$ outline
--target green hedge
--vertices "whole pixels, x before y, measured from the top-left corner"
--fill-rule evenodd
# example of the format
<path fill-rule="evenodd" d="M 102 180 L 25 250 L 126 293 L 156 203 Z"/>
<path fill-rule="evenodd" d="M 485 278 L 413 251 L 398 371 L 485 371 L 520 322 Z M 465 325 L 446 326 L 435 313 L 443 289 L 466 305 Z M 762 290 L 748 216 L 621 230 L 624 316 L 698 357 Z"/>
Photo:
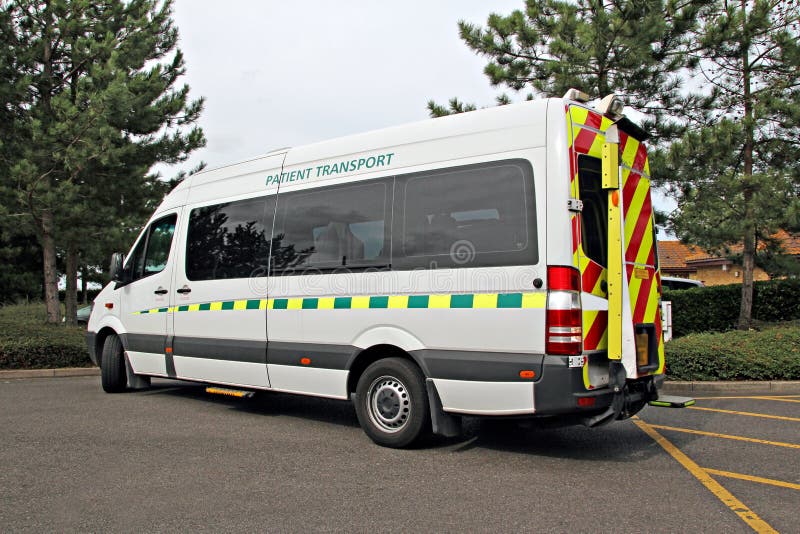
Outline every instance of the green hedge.
<path fill-rule="evenodd" d="M 715 331 L 726 331 L 735 329 L 738 321 L 741 298 L 741 285 L 713 286 L 676 291 L 665 290 L 663 300 L 672 302 L 673 336 L 677 338 L 691 333 Z M 780 322 L 800 319 L 800 280 L 778 280 L 765 282 L 756 282 L 754 292 L 753 319 L 760 322 Z"/>
<path fill-rule="evenodd" d="M 23 304 L 0 307 L 0 369 L 79 367 L 86 367 L 92 365 L 88 355 L 85 338 L 85 327 L 67 327 L 63 325 L 45 325 L 45 307 L 41 304 Z"/>
<path fill-rule="evenodd" d="M 666 344 L 667 377 L 673 380 L 800 380 L 800 325 L 768 327 L 762 331 L 732 331 L 721 333 L 706 333 L 692 334 L 672 341 Z"/>

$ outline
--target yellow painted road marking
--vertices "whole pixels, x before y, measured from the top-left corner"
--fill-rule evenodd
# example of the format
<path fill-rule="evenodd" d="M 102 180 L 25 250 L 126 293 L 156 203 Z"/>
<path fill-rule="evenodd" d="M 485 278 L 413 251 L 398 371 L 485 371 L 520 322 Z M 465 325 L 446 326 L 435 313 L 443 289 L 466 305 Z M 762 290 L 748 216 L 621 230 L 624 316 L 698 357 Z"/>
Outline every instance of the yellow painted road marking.
<path fill-rule="evenodd" d="M 781 487 L 792 489 L 800 491 L 800 484 L 793 483 L 772 479 L 743 474 L 717 470 L 706 468 L 704 470 L 708 473 L 714 475 L 731 478 L 766 484 Z"/>
<path fill-rule="evenodd" d="M 761 397 L 755 397 L 755 399 L 762 400 L 769 400 L 774 401 L 787 402 L 800 403 L 800 399 L 796 399 L 784 398 L 768 396 L 765 396 Z"/>
<path fill-rule="evenodd" d="M 707 411 L 730 414 L 764 418 L 800 422 L 800 418 L 758 413 L 736 411 L 712 408 L 694 406 L 690 406 L 685 409 Z"/>
<path fill-rule="evenodd" d="M 651 424 L 650 426 L 656 429 L 680 432 L 712 437 L 728 439 L 748 442 L 762 444 L 778 446 L 797 449 L 800 449 L 800 444 L 796 444 L 783 442 L 778 442 L 740 436 L 723 434 L 704 431 L 692 429 Z"/>
<path fill-rule="evenodd" d="M 727 506 L 755 531 L 759 533 L 776 533 L 778 532 L 715 480 L 703 469 L 665 438 L 658 433 L 653 427 L 636 417 L 633 422 L 643 431 L 655 441 L 721 501 Z"/>
<path fill-rule="evenodd" d="M 768 396 L 715 396 L 697 397 L 693 397 L 697 400 L 705 400 L 728 399 L 757 399 L 776 400 L 780 400 L 795 399 L 800 398 L 800 395 L 770 395 Z"/>

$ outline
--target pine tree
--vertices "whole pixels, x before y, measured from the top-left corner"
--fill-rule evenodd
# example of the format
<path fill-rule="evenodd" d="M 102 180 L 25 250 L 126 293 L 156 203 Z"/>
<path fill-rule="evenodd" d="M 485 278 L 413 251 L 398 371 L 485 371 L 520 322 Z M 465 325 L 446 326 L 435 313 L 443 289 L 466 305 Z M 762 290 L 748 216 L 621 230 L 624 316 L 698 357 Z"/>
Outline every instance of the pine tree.
<path fill-rule="evenodd" d="M 26 219 L 14 213 L 15 195 L 9 179 L 13 156 L 21 140 L 25 138 L 23 124 L 18 120 L 23 114 L 22 104 L 25 98 L 25 81 L 15 67 L 13 28 L 12 20 L 8 11 L 0 9 L 0 303 L 11 302 L 21 298 L 39 298 L 41 294 L 41 252 L 34 259 L 29 256 L 39 250 L 32 227 L 26 224 Z"/>
<path fill-rule="evenodd" d="M 173 163 L 185 161 L 189 154 L 206 143 L 201 129 L 195 124 L 202 109 L 203 100 L 189 100 L 187 85 L 175 85 L 185 70 L 182 52 L 177 48 L 178 33 L 172 21 L 172 0 L 19 0 L 0 4 L 11 25 L 9 39 L 14 59 L 14 71 L 23 82 L 27 93 L 15 123 L 27 134 L 12 153 L 6 187 L 13 189 L 18 208 L 32 222 L 42 248 L 48 322 L 59 322 L 56 258 L 59 252 L 64 255 L 66 267 L 68 320 L 74 320 L 77 272 L 81 253 L 91 247 L 90 240 L 112 240 L 138 226 L 163 196 L 168 185 L 149 170 L 158 162 Z"/>
<path fill-rule="evenodd" d="M 749 329 L 752 319 L 753 277 L 758 241 L 765 242 L 779 228 L 797 223 L 800 212 L 800 82 L 800 7 L 796 0 L 737 0 L 717 2 L 714 10 L 702 20 L 695 57 L 706 83 L 713 87 L 715 107 L 712 124 L 688 134 L 672 146 L 661 176 L 671 186 L 679 201 L 679 210 L 673 217 L 673 225 L 679 236 L 723 253 L 730 253 L 734 244 L 742 246 L 743 279 L 739 329 Z"/>
<path fill-rule="evenodd" d="M 461 39 L 476 53 L 489 59 L 484 71 L 492 85 L 507 87 L 516 91 L 532 91 L 529 95 L 562 96 L 569 88 L 577 88 L 596 99 L 614 93 L 623 96 L 630 107 L 646 115 L 642 126 L 658 139 L 671 139 L 682 133 L 687 123 L 703 122 L 708 100 L 684 91 L 682 73 L 693 66 L 691 33 L 698 18 L 711 0 L 687 2 L 672 0 L 527 0 L 525 10 L 517 10 L 507 16 L 491 14 L 484 28 L 461 20 L 459 27 Z M 430 101 L 428 105 L 432 117 L 443 111 L 453 113 L 463 111 L 453 106 L 449 110 Z"/>

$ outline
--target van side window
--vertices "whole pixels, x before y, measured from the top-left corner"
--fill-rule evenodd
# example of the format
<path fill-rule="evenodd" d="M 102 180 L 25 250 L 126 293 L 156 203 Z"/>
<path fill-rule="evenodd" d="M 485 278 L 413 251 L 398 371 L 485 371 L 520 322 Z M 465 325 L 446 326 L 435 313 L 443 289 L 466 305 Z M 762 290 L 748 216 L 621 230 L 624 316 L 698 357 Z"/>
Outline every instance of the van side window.
<path fill-rule="evenodd" d="M 578 169 L 579 193 L 580 199 L 583 203 L 583 209 L 580 216 L 581 224 L 581 236 L 583 251 L 588 257 L 603 267 L 607 267 L 608 247 L 608 223 L 607 219 L 608 201 L 607 192 L 602 189 L 602 163 L 600 159 L 580 154 L 578 158 Z"/>
<path fill-rule="evenodd" d="M 511 160 L 432 171 L 398 178 L 395 209 L 402 212 L 402 221 L 395 227 L 393 269 L 478 267 L 535 264 L 538 260 L 534 189 L 532 168 L 528 162 L 521 160 Z"/>
<path fill-rule="evenodd" d="M 269 234 L 265 222 L 269 218 L 265 215 L 269 206 L 275 205 L 265 197 L 261 197 L 191 209 L 187 233 L 185 269 L 187 278 L 192 281 L 243 278 L 254 276 L 265 276 L 269 252 Z"/>
<path fill-rule="evenodd" d="M 322 188 L 310 192 L 300 191 L 279 195 L 279 206 L 273 240 L 271 272 L 279 274 L 297 274 L 308 269 L 332 270 L 342 268 L 378 266 L 387 266 L 390 252 L 389 247 L 387 212 L 387 198 L 390 182 L 385 180 L 361 184 Z"/>
<path fill-rule="evenodd" d="M 143 233 L 131 256 L 129 261 L 126 265 L 126 269 L 131 269 L 132 280 L 137 280 L 163 271 L 167 263 L 174 233 L 177 216 L 172 214 L 152 223 L 148 229 Z"/>

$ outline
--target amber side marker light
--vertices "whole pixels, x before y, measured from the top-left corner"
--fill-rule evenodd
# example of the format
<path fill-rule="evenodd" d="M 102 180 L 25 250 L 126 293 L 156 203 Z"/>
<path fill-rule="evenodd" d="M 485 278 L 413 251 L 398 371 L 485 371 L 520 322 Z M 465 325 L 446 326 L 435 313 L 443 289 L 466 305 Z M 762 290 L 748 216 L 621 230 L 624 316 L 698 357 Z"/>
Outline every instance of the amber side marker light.
<path fill-rule="evenodd" d="M 527 379 L 532 379 L 536 377 L 535 371 L 531 370 L 521 370 L 519 373 L 520 378 Z"/>
<path fill-rule="evenodd" d="M 113 309 L 114 305 L 113 302 L 108 302 L 103 306 L 108 309 Z"/>
<path fill-rule="evenodd" d="M 171 347 L 166 347 L 165 349 L 165 353 L 168 354 L 172 354 L 173 352 L 173 348 Z"/>
<path fill-rule="evenodd" d="M 637 332 L 635 335 L 635 341 L 637 357 L 637 365 L 640 367 L 644 367 L 648 365 L 649 361 L 649 337 L 647 331 L 643 332 Z"/>
<path fill-rule="evenodd" d="M 310 365 L 311 363 L 311 359 L 307 357 L 304 357 L 300 359 L 300 363 L 303 365 Z"/>

